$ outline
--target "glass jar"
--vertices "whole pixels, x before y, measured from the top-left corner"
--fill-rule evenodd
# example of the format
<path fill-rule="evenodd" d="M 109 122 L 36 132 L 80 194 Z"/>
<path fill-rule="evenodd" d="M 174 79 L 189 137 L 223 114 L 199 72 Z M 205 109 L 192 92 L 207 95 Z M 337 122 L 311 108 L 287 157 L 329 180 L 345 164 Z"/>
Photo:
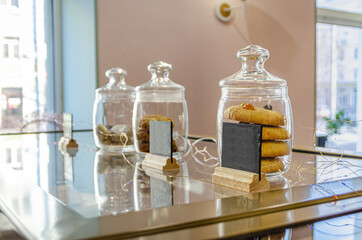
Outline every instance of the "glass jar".
<path fill-rule="evenodd" d="M 173 156 L 179 157 L 186 151 L 188 134 L 188 117 L 187 106 L 185 98 L 185 88 L 182 86 L 177 84 L 170 80 L 169 74 L 172 69 L 170 64 L 160 61 L 149 65 L 148 68 L 152 75 L 151 79 L 147 82 L 137 87 L 136 88 L 136 98 L 133 113 L 133 130 L 135 138 L 135 147 L 137 151 L 142 154 L 149 152 L 149 121 L 172 121 L 173 125 L 173 137 L 172 146 Z"/>
<path fill-rule="evenodd" d="M 109 79 L 109 83 L 95 91 L 95 99 L 93 111 L 93 129 L 95 142 L 98 147 L 106 151 L 119 151 L 123 149 L 125 151 L 134 151 L 132 124 L 132 115 L 135 96 L 135 88 L 127 85 L 125 81 L 126 71 L 120 68 L 112 68 L 107 71 L 106 75 Z"/>
<path fill-rule="evenodd" d="M 261 124 L 263 136 L 262 135 L 261 166 L 262 172 L 265 172 L 267 176 L 278 175 L 285 172 L 289 169 L 290 165 L 293 134 L 293 124 L 291 104 L 288 95 L 287 82 L 267 72 L 264 68 L 265 61 L 269 58 L 269 51 L 256 45 L 251 45 L 238 51 L 237 56 L 240 60 L 242 64 L 241 70 L 226 78 L 220 81 L 221 93 L 221 97 L 218 108 L 217 128 L 218 153 L 222 163 L 221 151 L 222 149 L 222 130 L 223 122 L 239 122 Z M 281 147 L 283 151 L 279 151 L 276 153 L 269 153 L 266 146 L 277 147 Z M 274 134 L 266 136 L 271 130 Z"/>

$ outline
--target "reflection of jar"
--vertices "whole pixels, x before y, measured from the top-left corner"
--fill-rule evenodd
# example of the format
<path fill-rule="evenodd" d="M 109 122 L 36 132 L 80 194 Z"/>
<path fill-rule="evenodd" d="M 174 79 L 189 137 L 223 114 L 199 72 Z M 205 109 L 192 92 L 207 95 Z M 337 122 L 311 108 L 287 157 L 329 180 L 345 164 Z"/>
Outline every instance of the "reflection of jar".
<path fill-rule="evenodd" d="M 134 186 L 133 184 L 134 190 L 134 197 L 135 211 L 140 211 L 142 210 L 151 208 L 150 189 L 150 177 L 141 169 L 141 165 L 137 164 L 133 178 Z"/>
<path fill-rule="evenodd" d="M 106 72 L 106 76 L 110 79 L 107 85 L 96 90 L 96 98 L 94 103 L 93 116 L 93 127 L 95 142 L 98 147 L 104 150 L 109 151 L 121 150 L 128 151 L 134 151 L 132 124 L 132 114 L 135 95 L 135 91 L 133 87 L 127 85 L 124 79 L 127 72 L 119 68 L 112 68 Z"/>
<path fill-rule="evenodd" d="M 125 153 L 126 160 L 121 154 L 113 152 L 106 152 L 101 150 L 96 153 L 94 171 L 95 192 L 100 215 L 105 215 L 122 213 L 135 210 L 134 201 L 133 185 L 134 165 L 136 161 L 136 157 L 135 154 Z"/>
<path fill-rule="evenodd" d="M 199 186 L 191 185 L 186 161 L 181 163 L 179 172 L 158 172 L 153 169 L 142 166 L 142 168 L 140 163 L 135 170 L 134 179 L 134 194 L 135 210 L 139 211 L 151 208 L 169 206 L 173 205 L 186 204 L 190 202 L 190 192 L 194 191 L 199 192 L 204 190 Z M 194 197 L 199 201 L 205 196 L 201 194 L 200 196 L 196 193 Z M 142 157 L 140 157 L 139 162 L 142 162 Z"/>
<path fill-rule="evenodd" d="M 164 62 L 156 62 L 148 66 L 148 70 L 151 72 L 152 76 L 151 80 L 137 87 L 136 88 L 136 97 L 133 114 L 133 128 L 135 139 L 135 145 L 137 152 L 144 153 L 149 152 L 149 121 L 172 121 L 173 125 L 173 134 L 172 149 L 176 156 L 185 151 L 187 146 L 188 128 L 188 117 L 187 106 L 184 94 L 185 90 L 184 87 L 175 83 L 169 79 L 169 74 L 173 66 Z"/>
<path fill-rule="evenodd" d="M 269 53 L 267 50 L 255 45 L 251 45 L 238 51 L 237 56 L 242 61 L 242 67 L 240 71 L 220 81 L 221 93 L 218 110 L 217 129 L 218 150 L 219 156 L 222 162 L 222 132 L 223 122 L 239 122 L 257 124 L 263 125 L 262 130 L 263 131 L 261 156 L 262 160 L 262 170 L 269 176 L 286 172 L 290 166 L 293 128 L 292 119 L 292 112 L 290 100 L 288 94 L 287 84 L 285 80 L 278 78 L 267 72 L 264 68 L 264 63 L 269 57 Z M 283 148 L 275 153 L 267 153 L 266 148 L 276 149 L 277 148 Z M 267 136 L 266 132 L 273 132 Z"/>

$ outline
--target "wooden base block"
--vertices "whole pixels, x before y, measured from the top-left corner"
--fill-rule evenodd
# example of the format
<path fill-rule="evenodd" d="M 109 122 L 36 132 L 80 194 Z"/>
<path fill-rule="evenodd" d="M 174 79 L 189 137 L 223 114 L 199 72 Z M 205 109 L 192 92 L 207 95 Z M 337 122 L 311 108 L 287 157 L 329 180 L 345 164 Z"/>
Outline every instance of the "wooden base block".
<path fill-rule="evenodd" d="M 78 146 L 79 147 L 75 139 L 71 138 L 69 138 L 62 136 L 59 141 L 58 144 L 58 149 L 63 155 L 68 154 L 73 157 L 77 154 L 78 150 Z"/>
<path fill-rule="evenodd" d="M 212 183 L 240 190 L 246 192 L 252 192 L 269 190 L 270 186 L 270 182 L 266 178 L 264 173 L 261 174 L 261 179 L 259 182 L 259 175 L 255 173 L 248 172 L 224 167 L 216 167 L 214 172 L 212 176 Z"/>
<path fill-rule="evenodd" d="M 179 172 L 179 170 L 178 169 L 174 170 L 166 171 L 165 172 L 158 169 L 152 168 L 142 165 L 142 168 L 149 177 L 151 177 L 165 181 L 170 182 L 174 182 L 176 179 L 176 177 Z"/>
<path fill-rule="evenodd" d="M 150 154 L 146 154 L 144 159 L 142 162 L 142 168 L 143 166 L 147 167 L 157 169 L 161 171 L 172 171 L 179 170 L 180 167 L 179 166 L 175 158 L 172 162 L 171 164 L 171 158 L 152 154 L 148 153 Z"/>

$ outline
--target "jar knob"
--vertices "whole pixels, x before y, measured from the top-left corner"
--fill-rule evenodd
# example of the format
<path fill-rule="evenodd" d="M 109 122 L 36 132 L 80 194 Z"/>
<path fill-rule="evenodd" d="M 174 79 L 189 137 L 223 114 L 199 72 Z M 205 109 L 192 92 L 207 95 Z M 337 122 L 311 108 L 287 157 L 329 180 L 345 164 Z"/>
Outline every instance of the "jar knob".
<path fill-rule="evenodd" d="M 124 80 L 125 76 L 126 78 L 127 73 L 126 71 L 120 68 L 114 67 L 116 68 L 112 68 L 106 71 L 105 75 L 112 81 L 120 81 Z"/>
<path fill-rule="evenodd" d="M 238 60 L 239 58 L 242 63 L 242 70 L 245 71 L 249 72 L 258 71 L 256 72 L 264 71 L 264 65 L 265 61 L 269 58 L 269 51 L 259 46 L 255 45 L 250 45 L 245 48 L 239 50 L 237 54 Z"/>
<path fill-rule="evenodd" d="M 148 70 L 153 74 L 156 74 L 157 76 L 164 77 L 168 76 L 169 73 L 172 69 L 172 65 L 162 61 L 160 61 L 153 63 L 148 66 Z"/>

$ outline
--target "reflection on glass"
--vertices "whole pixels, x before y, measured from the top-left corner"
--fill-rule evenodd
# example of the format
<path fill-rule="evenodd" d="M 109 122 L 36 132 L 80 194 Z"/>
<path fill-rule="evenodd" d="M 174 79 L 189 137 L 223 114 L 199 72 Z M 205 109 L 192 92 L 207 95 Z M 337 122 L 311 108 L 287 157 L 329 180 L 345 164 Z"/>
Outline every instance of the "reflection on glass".
<path fill-rule="evenodd" d="M 269 177 L 268 179 L 270 182 L 270 190 L 279 189 L 286 189 L 291 187 L 290 183 L 288 179 L 282 176 L 275 176 L 273 177 Z M 289 200 L 291 200 L 290 198 Z"/>
<path fill-rule="evenodd" d="M 362 213 L 358 213 L 349 215 L 332 219 L 321 221 L 309 226 L 313 231 L 313 239 L 326 239 L 330 238 L 343 240 L 350 239 L 362 239 L 362 233 L 361 229 L 362 225 Z"/>
<path fill-rule="evenodd" d="M 141 165 L 137 164 L 134 175 L 134 183 L 133 187 L 134 187 L 135 210 L 138 211 L 149 208 L 150 206 L 150 177 L 141 169 Z"/>
<path fill-rule="evenodd" d="M 134 165 L 136 161 L 136 156 L 133 154 L 126 154 L 127 161 L 121 153 L 98 151 L 95 157 L 94 173 L 95 191 L 100 216 L 101 215 L 105 215 L 123 213 L 131 211 L 134 211 L 133 177 L 135 169 Z"/>
<path fill-rule="evenodd" d="M 134 181 L 135 210 L 142 210 L 150 208 L 164 207 L 169 206 L 182 204 L 186 204 L 190 202 L 190 195 L 194 196 L 193 201 L 200 201 L 208 198 L 203 193 L 204 189 L 203 184 L 197 184 L 202 182 L 195 181 L 193 185 L 190 184 L 190 180 L 188 177 L 188 170 L 186 162 L 180 162 L 180 170 L 175 172 L 162 172 L 154 169 L 143 167 L 139 164 L 135 170 Z"/>

